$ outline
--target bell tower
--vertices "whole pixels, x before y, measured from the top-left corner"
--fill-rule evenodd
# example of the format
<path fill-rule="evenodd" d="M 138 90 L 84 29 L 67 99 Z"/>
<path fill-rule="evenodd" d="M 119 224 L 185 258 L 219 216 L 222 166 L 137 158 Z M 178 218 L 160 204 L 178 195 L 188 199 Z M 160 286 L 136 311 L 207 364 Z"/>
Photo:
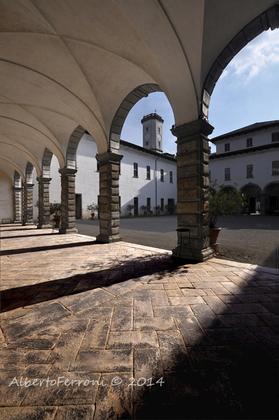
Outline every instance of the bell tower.
<path fill-rule="evenodd" d="M 147 149 L 162 153 L 163 151 L 163 125 L 164 119 L 155 112 L 143 117 L 141 121 L 143 128 L 143 147 Z"/>

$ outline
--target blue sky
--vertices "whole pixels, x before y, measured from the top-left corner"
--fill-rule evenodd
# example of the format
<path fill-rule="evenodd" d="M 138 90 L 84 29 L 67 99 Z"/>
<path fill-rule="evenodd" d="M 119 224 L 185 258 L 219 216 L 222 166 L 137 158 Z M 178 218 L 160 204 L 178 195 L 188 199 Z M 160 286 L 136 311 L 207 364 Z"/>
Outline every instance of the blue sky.
<path fill-rule="evenodd" d="M 209 114 L 209 122 L 215 127 L 213 137 L 240 127 L 261 121 L 279 119 L 279 30 L 269 31 L 263 33 L 252 41 L 230 62 L 217 83 L 211 99 Z M 125 140 L 142 145 L 142 127 L 140 121 L 143 115 L 156 111 L 164 118 L 164 150 L 174 154 L 176 150 L 175 138 L 171 134 L 170 129 L 174 122 L 173 111 L 164 93 L 154 93 L 138 102 L 129 113 L 123 128 L 121 137 Z"/>

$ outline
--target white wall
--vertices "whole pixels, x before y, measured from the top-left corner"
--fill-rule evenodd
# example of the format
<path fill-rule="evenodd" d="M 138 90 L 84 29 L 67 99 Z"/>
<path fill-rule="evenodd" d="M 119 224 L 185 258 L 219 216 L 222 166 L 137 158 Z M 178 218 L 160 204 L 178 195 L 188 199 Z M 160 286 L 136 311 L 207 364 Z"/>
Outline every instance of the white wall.
<path fill-rule="evenodd" d="M 59 164 L 57 159 L 55 155 L 52 156 L 50 171 L 50 175 L 51 179 L 49 189 L 49 197 L 50 203 L 61 203 L 61 177 L 59 171 Z"/>
<path fill-rule="evenodd" d="M 223 140 L 216 141 L 216 153 L 225 153 L 225 144 L 230 142 L 230 151 L 233 151 L 242 149 L 246 149 L 246 142 L 247 138 L 253 138 L 253 148 L 261 145 L 272 144 L 272 132 L 279 132 L 279 127 L 276 128 L 263 129 L 253 132 L 242 135 L 236 136 L 229 138 L 229 137 Z"/>
<path fill-rule="evenodd" d="M 168 199 L 172 198 L 176 201 L 176 163 L 150 154 L 143 151 L 133 150 L 132 148 L 121 145 L 120 152 L 123 156 L 121 163 L 120 190 L 121 202 L 121 209 L 122 215 L 127 215 L 127 205 L 135 203 L 133 202 L 134 197 L 139 197 L 139 212 L 141 206 L 146 206 L 147 202 L 147 197 L 151 197 L 151 208 L 153 211 L 156 205 L 160 205 L 161 198 L 164 198 L 165 204 L 166 206 Z M 133 162 L 138 163 L 138 178 L 134 178 Z M 151 171 L 151 180 L 146 180 L 146 167 L 150 165 Z M 160 169 L 163 169 L 165 174 L 164 178 L 164 182 L 160 182 Z M 173 170 L 173 183 L 169 183 L 169 172 Z M 157 164 L 157 202 L 156 199 L 156 183 L 155 170 Z"/>
<path fill-rule="evenodd" d="M 98 204 L 99 184 L 99 173 L 97 170 L 97 162 L 95 157 L 97 153 L 97 146 L 92 137 L 88 135 L 84 135 L 82 139 L 79 144 L 77 151 L 77 163 L 76 186 L 76 194 L 82 194 L 82 218 L 89 218 L 91 213 L 87 210 L 87 206 L 93 203 Z"/>
<path fill-rule="evenodd" d="M 279 160 L 279 149 L 268 149 L 270 150 L 241 154 L 228 157 L 214 159 L 210 160 L 209 166 L 211 174 L 211 183 L 214 184 L 215 182 L 219 185 L 229 185 L 234 186 L 238 189 L 249 183 L 253 183 L 259 185 L 262 189 L 271 182 L 279 182 L 279 176 L 272 176 L 272 161 Z M 253 163 L 254 167 L 254 177 L 246 179 L 246 166 Z M 224 176 L 225 168 L 230 168 L 231 174 L 231 181 L 225 181 Z"/>
<path fill-rule="evenodd" d="M 176 204 L 176 162 L 171 161 L 144 151 L 137 150 L 121 145 L 120 149 L 120 153 L 123 157 L 121 164 L 120 185 L 121 211 L 122 215 L 127 215 L 127 204 L 133 204 L 133 198 L 139 196 L 139 211 L 141 206 L 146 206 L 146 198 L 151 197 L 151 210 L 156 206 L 155 190 L 156 192 L 155 172 L 156 160 L 157 158 L 157 205 L 160 205 L 161 198 L 165 199 L 165 206 L 170 198 L 174 199 Z M 92 137 L 88 135 L 84 135 L 80 142 L 77 153 L 76 194 L 82 194 L 82 218 L 90 217 L 90 213 L 86 207 L 93 202 L 98 204 L 99 184 L 99 172 L 97 172 L 97 162 L 95 157 L 97 152 L 97 147 Z M 57 159 L 53 156 L 51 167 L 50 202 L 61 202 L 60 194 L 61 194 L 59 167 Z M 133 178 L 133 163 L 138 162 L 138 178 Z M 146 180 L 146 167 L 148 164 L 151 168 L 151 180 Z M 165 175 L 164 182 L 160 182 L 160 169 L 164 169 Z M 169 172 L 173 170 L 173 183 L 169 183 Z"/>
<path fill-rule="evenodd" d="M 12 182 L 11 178 L 7 176 L 4 172 L 0 171 L 0 221 L 5 218 L 13 220 L 14 219 L 13 208 L 13 189 Z"/>

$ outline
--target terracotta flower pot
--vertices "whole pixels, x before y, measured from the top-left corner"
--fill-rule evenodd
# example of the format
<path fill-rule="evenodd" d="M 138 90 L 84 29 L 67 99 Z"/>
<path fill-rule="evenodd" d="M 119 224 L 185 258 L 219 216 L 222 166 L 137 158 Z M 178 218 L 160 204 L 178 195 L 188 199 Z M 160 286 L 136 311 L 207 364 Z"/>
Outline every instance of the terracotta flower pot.
<path fill-rule="evenodd" d="M 221 230 L 221 228 L 216 228 L 216 227 L 214 228 L 210 228 L 210 245 L 216 252 L 218 251 L 217 246 L 217 241 L 219 234 Z"/>

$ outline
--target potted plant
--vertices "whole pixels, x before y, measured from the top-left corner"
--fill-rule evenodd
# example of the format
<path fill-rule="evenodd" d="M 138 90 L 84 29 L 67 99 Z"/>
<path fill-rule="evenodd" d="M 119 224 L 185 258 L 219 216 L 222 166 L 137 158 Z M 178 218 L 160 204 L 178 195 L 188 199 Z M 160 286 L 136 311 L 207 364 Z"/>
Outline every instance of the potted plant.
<path fill-rule="evenodd" d="M 90 211 L 91 215 L 91 217 L 92 221 L 95 217 L 95 213 L 98 209 L 98 205 L 97 204 L 93 202 L 92 204 L 91 202 L 91 204 L 87 206 L 88 211 Z"/>
<path fill-rule="evenodd" d="M 54 228 L 58 228 L 60 227 L 61 215 L 61 203 L 50 203 L 50 214 L 54 223 Z"/>
<path fill-rule="evenodd" d="M 210 245 L 214 250 L 218 250 L 216 244 L 221 228 L 217 226 L 217 220 L 219 216 L 224 215 L 236 214 L 240 213 L 242 209 L 245 204 L 245 200 L 243 195 L 233 187 L 225 187 L 221 186 L 217 191 L 215 188 L 211 187 L 209 191 L 209 216 L 210 238 Z"/>

